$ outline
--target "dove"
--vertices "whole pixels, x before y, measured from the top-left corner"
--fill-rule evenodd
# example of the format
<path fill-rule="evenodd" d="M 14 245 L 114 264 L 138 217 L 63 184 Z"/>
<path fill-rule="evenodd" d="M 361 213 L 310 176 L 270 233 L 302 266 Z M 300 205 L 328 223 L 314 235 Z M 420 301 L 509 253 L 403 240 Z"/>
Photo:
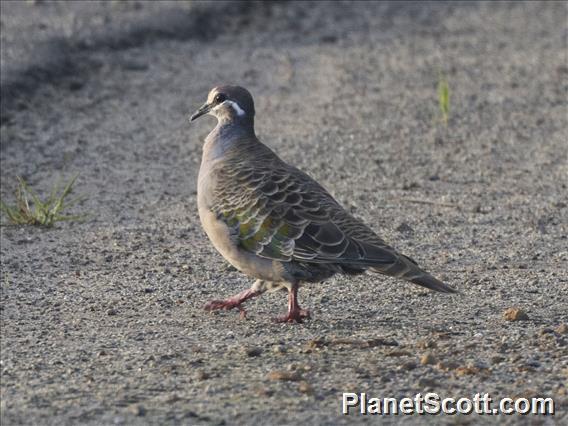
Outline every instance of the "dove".
<path fill-rule="evenodd" d="M 337 274 L 356 275 L 368 271 L 402 279 L 437 292 L 452 293 L 457 291 L 420 268 L 413 259 L 398 252 L 375 233 L 371 228 L 344 209 L 327 190 L 307 174 L 284 161 L 256 137 L 254 126 L 255 109 L 252 95 L 244 87 L 224 85 L 213 88 L 209 93 L 206 102 L 190 118 L 190 122 L 209 113 L 217 119 L 217 125 L 205 138 L 198 180 L 197 204 L 202 227 L 217 251 L 238 270 L 255 279 L 251 287 L 225 300 L 212 300 L 204 306 L 207 311 L 238 309 L 245 317 L 244 302 L 267 291 L 282 289 L 288 291 L 288 310 L 286 314 L 275 319 L 279 322 L 301 322 L 310 316 L 310 312 L 300 307 L 298 300 L 298 289 L 302 285 L 324 281 Z"/>

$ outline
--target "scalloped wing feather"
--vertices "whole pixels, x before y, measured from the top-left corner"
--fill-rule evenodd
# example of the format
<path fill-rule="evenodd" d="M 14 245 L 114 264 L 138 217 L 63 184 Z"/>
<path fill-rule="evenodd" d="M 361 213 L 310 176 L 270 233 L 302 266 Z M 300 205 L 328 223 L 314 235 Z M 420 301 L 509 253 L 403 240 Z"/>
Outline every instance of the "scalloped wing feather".
<path fill-rule="evenodd" d="M 229 159 L 225 167 L 219 171 L 216 198 L 217 217 L 229 226 L 235 240 L 241 247 L 262 257 L 284 261 L 304 261 L 312 263 L 352 263 L 356 265 L 378 265 L 395 262 L 394 252 L 371 229 L 347 213 L 326 190 L 304 173 L 273 158 L 253 168 L 248 161 Z"/>

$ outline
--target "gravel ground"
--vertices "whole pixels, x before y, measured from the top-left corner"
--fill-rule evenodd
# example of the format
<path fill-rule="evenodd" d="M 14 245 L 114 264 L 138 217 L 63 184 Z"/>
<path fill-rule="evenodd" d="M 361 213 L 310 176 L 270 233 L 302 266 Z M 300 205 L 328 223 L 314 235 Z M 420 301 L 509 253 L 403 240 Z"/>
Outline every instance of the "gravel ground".
<path fill-rule="evenodd" d="M 65 180 L 80 172 L 75 191 L 89 197 L 73 211 L 91 214 L 85 222 L 61 224 L 52 229 L 6 226 L 1 227 L 1 424 L 341 424 L 380 421 L 399 424 L 566 424 L 568 420 L 568 313 L 567 6 L 566 2 L 470 3 L 334 3 L 12 2 L 1 2 L 2 65 L 1 195 L 11 201 L 15 175 L 23 175 L 38 192 L 48 191 L 61 175 Z M 340 277 L 300 290 L 301 302 L 312 311 L 313 319 L 301 325 L 274 324 L 269 319 L 287 309 L 285 293 L 268 294 L 248 304 L 248 319 L 240 320 L 237 312 L 205 313 L 201 307 L 210 299 L 228 296 L 248 287 L 252 281 L 227 265 L 211 246 L 199 224 L 196 205 L 196 181 L 203 138 L 214 125 L 212 117 L 189 124 L 186 117 L 204 101 L 209 88 L 220 83 L 240 83 L 255 95 L 258 136 L 288 161 L 309 172 L 359 217 L 373 226 L 385 239 L 461 291 L 455 297 L 430 293 L 409 284 L 378 276 Z M 365 417 L 340 415 L 341 392 L 364 392 L 377 397 L 410 397 L 428 391 L 457 398 L 488 392 L 493 398 L 553 396 L 557 412 L 553 418 L 522 416 Z M 451 88 L 451 110 L 447 129 L 439 119 L 436 86 L 442 72 Z M 502 315 L 512 306 L 526 311 L 528 321 L 508 321 Z"/>

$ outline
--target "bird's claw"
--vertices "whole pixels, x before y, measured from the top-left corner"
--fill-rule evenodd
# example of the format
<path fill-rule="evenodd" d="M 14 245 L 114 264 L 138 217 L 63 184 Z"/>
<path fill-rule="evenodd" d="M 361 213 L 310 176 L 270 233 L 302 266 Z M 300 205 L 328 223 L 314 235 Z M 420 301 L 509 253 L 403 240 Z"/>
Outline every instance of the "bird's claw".
<path fill-rule="evenodd" d="M 203 308 L 207 311 L 224 310 L 228 310 L 236 308 L 239 310 L 241 319 L 246 319 L 246 310 L 242 307 L 242 303 L 251 298 L 256 296 L 261 293 L 251 289 L 248 289 L 232 297 L 225 300 L 213 300 L 207 303 Z"/>
<path fill-rule="evenodd" d="M 239 310 L 241 319 L 246 319 L 246 311 L 241 304 L 229 299 L 227 300 L 213 300 L 209 302 L 204 306 L 204 310 L 211 312 L 217 310 L 230 310 L 235 308 Z"/>
<path fill-rule="evenodd" d="M 225 310 L 229 310 L 234 308 L 237 307 L 237 304 L 230 300 L 212 300 L 205 305 L 204 308 L 207 311 L 221 310 L 221 309 Z"/>
<path fill-rule="evenodd" d="M 290 311 L 285 315 L 274 318 L 275 323 L 295 322 L 298 323 L 302 323 L 304 319 L 310 319 L 310 314 L 309 310 L 303 309 L 299 309 Z"/>

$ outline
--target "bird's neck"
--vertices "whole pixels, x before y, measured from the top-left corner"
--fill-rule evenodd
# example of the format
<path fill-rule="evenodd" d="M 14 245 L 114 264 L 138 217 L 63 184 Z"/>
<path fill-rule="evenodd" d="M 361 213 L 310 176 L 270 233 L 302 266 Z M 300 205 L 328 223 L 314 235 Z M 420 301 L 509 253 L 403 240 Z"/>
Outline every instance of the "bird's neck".
<path fill-rule="evenodd" d="M 249 141 L 255 141 L 256 139 L 253 123 L 241 123 L 232 121 L 228 122 L 219 121 L 217 125 L 206 138 L 203 153 L 203 160 L 214 160 L 221 157 L 229 150 Z"/>

